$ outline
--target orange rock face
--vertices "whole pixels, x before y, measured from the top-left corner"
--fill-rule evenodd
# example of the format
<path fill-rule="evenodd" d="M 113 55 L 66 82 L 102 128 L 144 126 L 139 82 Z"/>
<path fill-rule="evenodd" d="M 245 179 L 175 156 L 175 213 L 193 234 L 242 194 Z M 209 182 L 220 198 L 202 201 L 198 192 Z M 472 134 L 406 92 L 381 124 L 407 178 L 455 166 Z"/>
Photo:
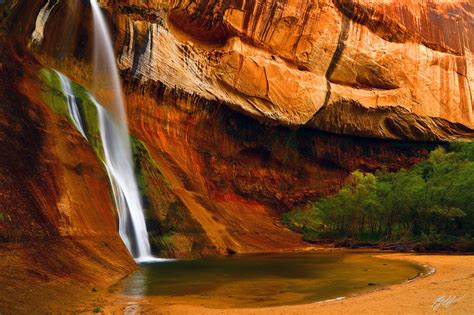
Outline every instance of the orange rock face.
<path fill-rule="evenodd" d="M 391 139 L 428 140 L 468 139 L 474 135 L 473 97 L 474 73 L 474 5 L 469 0 L 449 1 L 375 1 L 355 0 L 219 1 L 197 0 L 165 1 L 103 1 L 114 27 L 119 66 L 123 72 L 130 72 L 144 83 L 163 84 L 210 101 L 217 100 L 236 110 L 266 122 L 295 127 L 306 126 L 334 133 Z M 72 53 L 74 58 L 87 62 L 90 57 L 90 9 L 79 1 L 56 5 L 35 0 L 34 4 L 17 4 L 15 20 L 22 21 L 18 32 L 28 47 L 61 60 Z M 85 76 L 76 74 L 79 80 Z"/>
<path fill-rule="evenodd" d="M 124 39 L 119 41 L 120 65 L 123 70 L 130 70 L 144 82 L 161 82 L 207 99 L 216 99 L 237 110 L 262 120 L 289 126 L 307 126 L 336 133 L 393 139 L 434 140 L 472 137 L 474 124 L 472 87 L 474 83 L 473 51 L 474 43 L 474 6 L 468 1 L 336 1 L 200 1 L 184 0 L 169 2 L 153 1 L 146 4 L 109 1 L 108 5 L 114 10 L 118 28 Z M 153 12 L 162 18 L 159 23 L 143 12 Z M 367 124 L 374 112 L 375 119 Z"/>
<path fill-rule="evenodd" d="M 104 170 L 90 147 L 65 117 L 60 116 L 47 106 L 41 96 L 43 87 L 36 77 L 37 63 L 27 56 L 15 54 L 2 39 L 0 45 L 0 144 L 3 148 L 0 152 L 0 265 L 4 271 L 0 277 L 2 297 L 0 301 L 0 308 L 7 312 L 15 313 L 29 311 L 32 304 L 39 307 L 36 311 L 47 312 L 50 300 L 45 291 L 37 290 L 42 286 L 47 285 L 60 296 L 66 292 L 59 285 L 77 286 L 77 281 L 88 284 L 83 291 L 90 292 L 92 286 L 99 288 L 110 285 L 134 269 L 134 264 L 117 233 L 115 211 L 111 195 L 103 192 L 109 191 L 108 179 Z"/>
<path fill-rule="evenodd" d="M 279 221 L 279 215 L 311 199 L 335 192 L 344 182 L 350 171 L 355 169 L 374 170 L 382 167 L 397 169 L 402 166 L 407 167 L 423 158 L 427 154 L 426 146 L 339 136 L 315 131 L 308 128 L 295 131 L 285 127 L 268 126 L 244 115 L 226 110 L 225 106 L 216 102 L 209 103 L 165 87 L 142 86 L 143 90 L 139 95 L 133 92 L 142 84 L 138 81 L 129 81 L 126 91 L 132 132 L 144 143 L 151 158 L 140 157 L 140 173 L 144 175 L 147 208 L 150 213 L 149 225 L 160 237 L 152 237 L 152 242 L 162 255 L 181 256 L 288 250 L 304 246 L 298 236 L 285 229 Z M 163 234 L 168 242 L 163 244 Z"/>
<path fill-rule="evenodd" d="M 182 257 L 241 252 L 274 251 L 304 246 L 298 236 L 283 228 L 279 222 L 279 215 L 314 198 L 332 193 L 339 188 L 352 170 L 408 167 L 424 158 L 432 145 L 392 140 L 429 141 L 470 138 L 474 136 L 472 88 L 474 84 L 473 5 L 467 1 L 353 1 L 347 0 L 225 1 L 189 0 L 173 1 L 103 0 L 102 4 L 113 31 L 118 64 L 123 78 L 131 132 L 137 140 L 135 158 L 144 196 L 147 220 L 154 252 L 162 256 Z M 39 129 L 45 144 L 33 146 L 28 142 L 38 134 L 28 129 L 17 140 L 26 141 L 28 149 L 16 151 L 2 160 L 8 162 L 14 156 L 47 157 L 48 164 L 39 164 L 40 179 L 30 183 L 25 195 L 19 182 L 1 189 L 26 205 L 10 211 L 19 223 L 22 214 L 33 216 L 27 220 L 45 235 L 82 236 L 97 233 L 114 234 L 116 222 L 109 195 L 93 193 L 107 190 L 107 180 L 96 159 L 66 119 L 43 113 L 44 121 Z M 36 58 L 31 64 L 59 68 L 71 78 L 87 87 L 91 81 L 92 32 L 89 7 L 85 1 L 38 1 L 17 1 L 5 23 L 11 42 Z M 21 121 L 38 116 L 33 108 L 42 108 L 37 85 L 24 82 L 15 87 L 28 99 Z M 12 239 L 13 227 L 0 223 L 6 239 Z M 30 165 L 24 160 L 24 174 L 28 174 Z M 24 225 L 21 236 L 31 230 Z M 4 176 L 14 183 L 15 176 Z"/>

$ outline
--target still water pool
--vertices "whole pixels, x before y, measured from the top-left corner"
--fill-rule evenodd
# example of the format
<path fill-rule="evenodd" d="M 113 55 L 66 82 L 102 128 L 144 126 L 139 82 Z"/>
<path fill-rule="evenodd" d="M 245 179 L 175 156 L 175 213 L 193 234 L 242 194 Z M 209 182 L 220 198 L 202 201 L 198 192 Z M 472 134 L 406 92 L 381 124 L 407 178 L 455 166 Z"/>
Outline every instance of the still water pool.
<path fill-rule="evenodd" d="M 336 252 L 289 254 L 235 255 L 227 257 L 170 261 L 140 266 L 138 270 L 111 288 L 112 292 L 139 299 L 149 297 L 166 304 L 191 304 L 209 307 L 257 307 L 300 304 L 351 296 L 365 291 L 372 290 L 388 285 L 400 283 L 427 272 L 423 267 L 406 261 L 375 258 L 373 253 Z"/>

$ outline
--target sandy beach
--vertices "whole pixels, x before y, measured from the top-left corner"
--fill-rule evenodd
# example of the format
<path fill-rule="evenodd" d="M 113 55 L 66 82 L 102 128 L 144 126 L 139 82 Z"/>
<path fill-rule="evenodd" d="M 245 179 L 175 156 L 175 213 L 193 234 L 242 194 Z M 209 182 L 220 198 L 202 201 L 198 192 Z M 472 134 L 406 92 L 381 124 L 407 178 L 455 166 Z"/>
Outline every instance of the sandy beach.
<path fill-rule="evenodd" d="M 376 256 L 387 259 L 400 259 L 409 260 L 419 264 L 428 265 L 436 269 L 433 274 L 401 284 L 383 288 L 376 291 L 337 301 L 331 301 L 300 305 L 265 308 L 231 309 L 214 309 L 191 305 L 156 305 L 152 297 L 131 301 L 115 295 L 102 296 L 90 305 L 96 305 L 99 301 L 104 305 L 103 312 L 108 313 L 132 313 L 136 312 L 154 314 L 273 314 L 387 314 L 429 314 L 433 313 L 448 314 L 472 314 L 474 310 L 474 256 L 458 255 L 435 255 L 397 254 L 380 254 Z"/>

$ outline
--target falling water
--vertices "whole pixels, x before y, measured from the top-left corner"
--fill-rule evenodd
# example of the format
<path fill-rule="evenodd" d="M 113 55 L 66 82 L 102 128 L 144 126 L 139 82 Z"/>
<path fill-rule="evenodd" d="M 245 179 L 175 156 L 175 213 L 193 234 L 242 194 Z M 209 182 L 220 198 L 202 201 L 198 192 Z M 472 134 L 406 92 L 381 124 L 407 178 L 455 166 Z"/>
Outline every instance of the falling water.
<path fill-rule="evenodd" d="M 91 98 L 97 107 L 101 137 L 106 167 L 110 177 L 116 204 L 119 214 L 119 228 L 122 239 L 137 262 L 156 260 L 151 254 L 144 214 L 133 169 L 131 150 L 121 86 L 110 34 L 103 15 L 96 0 L 91 0 L 94 26 L 94 87 L 97 98 Z M 107 109 L 100 106 L 97 100 L 102 95 L 101 102 Z"/>
<path fill-rule="evenodd" d="M 87 139 L 83 126 L 81 118 L 75 97 L 72 90 L 71 82 L 68 78 L 58 71 L 56 71 L 56 75 L 57 74 L 60 81 L 61 87 L 67 100 L 69 114 L 74 124 L 78 130 L 83 136 L 83 137 Z"/>

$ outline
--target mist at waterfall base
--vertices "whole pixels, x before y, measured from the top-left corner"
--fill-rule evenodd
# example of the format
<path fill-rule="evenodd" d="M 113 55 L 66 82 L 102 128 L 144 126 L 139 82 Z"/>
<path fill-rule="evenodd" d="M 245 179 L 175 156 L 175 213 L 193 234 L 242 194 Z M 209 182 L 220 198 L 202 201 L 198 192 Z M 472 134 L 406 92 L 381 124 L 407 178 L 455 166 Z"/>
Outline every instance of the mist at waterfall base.
<path fill-rule="evenodd" d="M 120 79 L 112 44 L 111 36 L 100 8 L 96 0 L 90 0 L 92 10 L 94 39 L 92 92 L 89 96 L 97 110 L 100 135 L 103 151 L 104 162 L 110 181 L 115 202 L 119 216 L 119 233 L 127 248 L 137 263 L 164 261 L 158 258 L 152 256 L 146 226 L 144 212 L 140 198 L 140 194 L 135 176 L 124 102 Z M 70 80 L 60 72 L 56 71 L 60 81 L 62 90 L 67 100 L 69 114 L 78 131 L 87 139 L 81 119 L 79 110 L 72 89 Z"/>

